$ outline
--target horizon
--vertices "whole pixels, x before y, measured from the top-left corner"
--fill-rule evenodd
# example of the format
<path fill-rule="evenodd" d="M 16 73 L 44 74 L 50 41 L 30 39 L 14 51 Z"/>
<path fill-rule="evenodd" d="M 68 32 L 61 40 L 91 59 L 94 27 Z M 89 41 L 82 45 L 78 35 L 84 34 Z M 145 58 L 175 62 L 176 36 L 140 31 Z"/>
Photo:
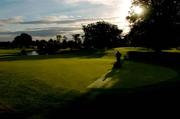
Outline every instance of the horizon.
<path fill-rule="evenodd" d="M 65 35 L 70 38 L 72 34 L 78 33 L 82 33 L 81 25 L 85 25 L 99 21 L 105 21 L 116 25 L 125 32 L 128 32 L 129 29 L 128 24 L 126 17 L 128 14 L 129 9 L 131 5 L 131 0 L 74 0 L 42 0 L 25 0 L 27 1 L 21 0 L 1 0 L 0 3 L 0 41 L 13 41 L 14 37 L 23 33 L 27 33 L 33 36 L 33 40 L 39 40 L 43 39 L 47 40 L 51 38 L 55 39 L 56 35 L 60 34 Z"/>

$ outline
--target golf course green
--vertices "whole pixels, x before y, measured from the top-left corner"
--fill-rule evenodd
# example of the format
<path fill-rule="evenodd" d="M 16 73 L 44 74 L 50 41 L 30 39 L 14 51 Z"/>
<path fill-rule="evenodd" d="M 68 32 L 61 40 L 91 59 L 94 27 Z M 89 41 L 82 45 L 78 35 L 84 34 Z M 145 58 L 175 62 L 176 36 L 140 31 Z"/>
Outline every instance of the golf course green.
<path fill-rule="evenodd" d="M 115 61 L 114 54 L 114 50 L 108 50 L 103 53 L 104 55 L 100 57 L 96 57 L 96 54 L 91 56 L 82 56 L 74 54 L 64 54 L 49 56 L 17 56 L 11 55 L 18 53 L 18 50 L 0 50 L 0 110 L 9 110 L 32 113 L 52 108 L 63 105 L 67 102 L 72 100 L 76 97 L 89 90 L 87 87 L 94 82 L 104 75 L 107 78 L 111 78 L 108 84 L 112 83 L 111 87 L 107 88 L 134 88 L 144 86 L 152 85 L 161 82 L 165 81 L 170 80 L 177 76 L 177 72 L 172 69 L 166 67 L 143 63 L 132 61 L 124 61 L 122 69 L 116 70 L 112 70 L 113 62 Z M 117 48 L 124 56 L 129 51 L 144 51 L 144 49 L 132 48 Z"/>

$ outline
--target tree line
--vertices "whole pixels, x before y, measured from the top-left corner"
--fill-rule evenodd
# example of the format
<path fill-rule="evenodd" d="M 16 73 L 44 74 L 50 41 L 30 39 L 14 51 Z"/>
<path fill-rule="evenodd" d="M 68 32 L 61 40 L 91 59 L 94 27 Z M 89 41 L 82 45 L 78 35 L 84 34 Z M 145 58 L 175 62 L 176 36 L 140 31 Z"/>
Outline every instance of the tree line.
<path fill-rule="evenodd" d="M 67 36 L 57 35 L 57 40 L 50 39 L 49 41 L 43 40 L 32 41 L 32 37 L 26 33 L 22 33 L 21 35 L 14 38 L 13 42 L 0 43 L 0 46 L 9 47 L 19 48 L 26 47 L 37 47 L 38 50 L 47 52 L 51 53 L 55 52 L 60 49 L 70 48 L 71 50 L 76 49 L 99 49 L 129 46 L 132 47 L 143 47 L 150 48 L 158 52 L 159 52 L 163 49 L 174 48 L 180 47 L 180 40 L 179 42 L 180 34 L 180 1 L 174 0 L 133 0 L 132 6 L 139 6 L 145 9 L 143 15 L 139 15 L 131 10 L 127 19 L 130 24 L 131 30 L 126 36 L 122 37 L 123 30 L 119 29 L 117 25 L 102 21 L 82 26 L 82 30 L 84 31 L 84 35 L 76 34 L 73 35 L 73 40 L 68 40 Z"/>
<path fill-rule="evenodd" d="M 61 49 L 65 49 L 69 48 L 70 50 L 77 49 L 100 49 L 117 47 L 124 46 L 127 44 L 123 38 L 122 40 L 121 32 L 122 34 L 122 30 L 118 29 L 118 26 L 109 23 L 107 22 L 101 21 L 99 22 L 93 23 L 86 25 L 85 24 L 82 28 L 84 32 L 84 35 L 78 34 L 74 34 L 72 35 L 73 39 L 72 40 L 68 39 L 65 35 L 58 35 L 57 34 L 56 39 L 42 40 L 37 40 L 33 41 L 32 38 L 32 36 L 26 33 L 22 33 L 21 35 L 15 37 L 13 41 L 0 44 L 0 47 L 13 48 L 34 48 L 41 52 L 52 54 Z"/>

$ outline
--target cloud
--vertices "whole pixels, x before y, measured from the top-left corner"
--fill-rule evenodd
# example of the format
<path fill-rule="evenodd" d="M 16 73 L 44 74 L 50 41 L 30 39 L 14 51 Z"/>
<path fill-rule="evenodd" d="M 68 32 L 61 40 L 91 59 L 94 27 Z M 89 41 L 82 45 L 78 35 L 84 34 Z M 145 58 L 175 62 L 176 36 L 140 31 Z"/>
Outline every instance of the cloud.
<path fill-rule="evenodd" d="M 83 24 L 84 23 L 100 21 L 107 20 L 112 20 L 116 18 L 117 17 L 102 18 L 88 18 L 78 19 L 80 18 L 76 19 L 73 19 L 73 17 L 70 17 L 67 19 L 62 20 L 62 19 L 56 16 L 51 16 L 49 17 L 45 17 L 45 19 L 34 21 L 21 22 L 20 24 L 70 24 L 79 23 Z"/>
<path fill-rule="evenodd" d="M 105 18 L 85 18 L 68 16 L 46 16 L 48 17 L 44 17 L 40 20 L 34 21 L 24 21 L 16 19 L 10 20 L 9 19 L 8 23 L 6 19 L 6 24 L 11 23 L 15 25 L 14 27 L 16 27 L 20 29 L 18 30 L 12 30 L 12 28 L 5 30 L 0 30 L 0 39 L 1 41 L 5 39 L 7 40 L 8 38 L 11 42 L 13 40 L 15 36 L 19 35 L 22 33 L 27 33 L 33 36 L 34 39 L 48 39 L 54 37 L 58 34 L 63 34 L 68 36 L 71 37 L 71 34 L 78 33 L 82 33 L 82 24 L 85 25 L 94 22 L 105 20 L 105 21 L 109 21 L 115 19 L 115 17 Z"/>
<path fill-rule="evenodd" d="M 14 24 L 18 23 L 23 22 L 23 17 L 21 16 L 17 16 L 13 18 L 4 19 L 0 19 L 0 26 L 3 26 L 9 24 Z"/>
<path fill-rule="evenodd" d="M 68 4 L 72 4 L 85 3 L 95 4 L 108 5 L 115 5 L 113 4 L 118 3 L 116 2 L 120 0 L 63 0 L 64 3 Z M 62 0 L 53 0 L 57 2 L 62 2 Z"/>
<path fill-rule="evenodd" d="M 46 16 L 42 18 L 43 20 L 48 21 L 57 21 L 62 20 L 73 19 L 75 17 L 71 16 L 68 16 L 64 15 L 62 16 Z"/>
<path fill-rule="evenodd" d="M 18 35 L 22 33 L 27 33 L 33 36 L 38 37 L 52 37 L 58 35 L 56 34 L 61 34 L 74 33 L 72 32 L 81 30 L 81 27 L 51 27 L 47 28 L 38 28 L 30 29 L 22 31 L 17 31 L 13 32 L 9 31 L 4 32 L 0 32 L 0 35 L 8 35 L 13 36 Z"/>
<path fill-rule="evenodd" d="M 8 39 L 8 35 L 9 36 L 9 40 L 13 40 L 15 36 L 19 35 L 22 33 L 27 33 L 33 36 L 34 39 L 48 39 L 54 37 L 58 34 L 63 34 L 69 36 L 71 36 L 71 34 L 78 33 L 82 33 L 82 24 L 85 25 L 90 23 L 104 20 L 105 21 L 112 21 L 117 18 L 116 17 L 104 18 L 80 18 L 76 19 L 73 17 L 63 17 L 53 16 L 49 16 L 47 17 L 43 17 L 43 19 L 38 21 L 34 21 L 20 22 L 17 21 L 18 25 L 19 27 L 24 26 L 24 28 L 17 31 L 18 30 L 12 31 L 10 31 L 11 29 L 8 31 L 0 30 L 0 40 Z M 6 38 L 3 36 L 7 36 Z M 58 25 L 59 24 L 61 25 Z"/>

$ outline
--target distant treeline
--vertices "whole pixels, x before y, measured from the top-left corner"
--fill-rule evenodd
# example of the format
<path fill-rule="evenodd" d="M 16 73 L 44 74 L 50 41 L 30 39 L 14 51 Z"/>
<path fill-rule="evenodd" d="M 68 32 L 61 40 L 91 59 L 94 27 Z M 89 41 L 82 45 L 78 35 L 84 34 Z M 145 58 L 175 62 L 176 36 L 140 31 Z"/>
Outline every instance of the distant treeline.
<path fill-rule="evenodd" d="M 111 48 L 123 46 L 127 46 L 128 44 L 125 39 L 123 39 L 121 35 L 122 31 L 115 25 L 102 21 L 103 22 L 99 22 L 86 25 L 88 26 L 83 26 L 82 28 L 84 32 L 84 35 L 78 34 L 72 34 L 73 40 L 69 40 L 66 36 L 61 35 L 57 35 L 56 38 L 57 39 L 41 40 L 32 41 L 32 36 L 26 33 L 22 33 L 21 35 L 15 37 L 13 41 L 11 42 L 1 42 L 0 45 L 1 48 L 33 48 L 43 52 L 52 53 L 56 52 L 58 50 L 62 49 L 66 49 L 68 48 L 72 50 L 75 49 L 98 49 Z"/>
<path fill-rule="evenodd" d="M 165 21 L 165 23 L 159 23 L 159 21 L 156 23 L 152 22 L 148 20 L 145 22 L 141 22 L 135 23 L 130 32 L 126 36 L 122 36 L 122 30 L 118 29 L 118 26 L 105 22 L 104 21 L 100 22 L 92 23 L 82 27 L 84 33 L 83 35 L 79 34 L 72 34 L 73 40 L 68 39 L 66 36 L 61 35 L 57 35 L 55 39 L 43 40 L 39 40 L 33 41 L 31 35 L 24 33 L 18 36 L 16 36 L 12 42 L 0 42 L 0 48 L 32 48 L 39 51 L 39 52 L 51 54 L 55 53 L 60 50 L 69 48 L 70 50 L 79 49 L 103 49 L 107 48 L 124 47 L 143 47 L 150 48 L 154 50 L 159 52 L 163 49 L 176 48 L 180 47 L 180 35 L 179 33 L 180 25 L 175 23 L 174 21 Z M 167 23 L 169 23 L 167 28 L 163 25 Z M 160 19 L 157 15 L 158 20 Z"/>

